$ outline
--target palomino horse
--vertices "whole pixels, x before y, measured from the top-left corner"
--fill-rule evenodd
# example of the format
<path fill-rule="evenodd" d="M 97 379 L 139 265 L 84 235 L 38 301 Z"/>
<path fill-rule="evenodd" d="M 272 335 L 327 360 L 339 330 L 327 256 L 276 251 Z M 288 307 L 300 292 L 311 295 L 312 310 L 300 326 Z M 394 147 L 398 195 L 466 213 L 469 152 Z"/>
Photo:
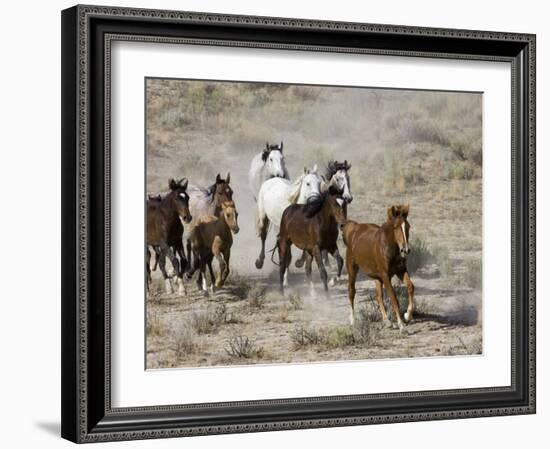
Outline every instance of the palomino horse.
<path fill-rule="evenodd" d="M 348 290 L 350 306 L 350 323 L 354 324 L 354 300 L 356 291 L 355 286 L 356 279 L 359 269 L 376 281 L 376 287 L 377 301 L 384 320 L 389 321 L 384 305 L 382 287 L 384 286 L 389 295 L 399 328 L 404 330 L 404 325 L 400 314 L 398 301 L 391 283 L 392 276 L 396 275 L 406 284 L 408 292 L 408 307 L 404 317 L 406 322 L 411 321 L 415 305 L 414 300 L 414 287 L 410 279 L 406 265 L 406 257 L 410 253 L 409 240 L 409 232 L 410 226 L 407 220 L 409 209 L 408 204 L 388 207 L 387 220 L 381 227 L 374 224 L 362 224 L 352 221 L 348 221 L 343 228 L 343 238 L 347 246 L 346 261 L 346 266 L 348 273 Z"/>
<path fill-rule="evenodd" d="M 230 186 L 230 172 L 225 179 L 221 178 L 220 174 L 217 174 L 214 184 L 207 188 L 203 188 L 195 186 L 189 186 L 188 192 L 189 196 L 189 208 L 193 218 L 189 226 L 186 227 L 185 237 L 187 241 L 187 257 L 189 261 L 189 267 L 193 266 L 192 261 L 192 252 L 190 236 L 192 231 L 201 217 L 210 216 L 220 216 L 222 202 L 232 201 L 233 190 Z"/>
<path fill-rule="evenodd" d="M 191 234 L 194 256 L 194 265 L 192 270 L 189 274 L 191 277 L 197 269 L 201 269 L 199 275 L 197 282 L 198 288 L 207 291 L 205 270 L 208 265 L 211 279 L 212 289 L 214 289 L 214 276 L 212 268 L 212 261 L 214 257 L 218 260 L 219 266 L 219 273 L 215 283 L 215 287 L 219 288 L 223 286 L 229 273 L 229 265 L 231 249 L 233 242 L 232 233 L 237 234 L 239 230 L 237 219 L 238 215 L 234 202 L 231 201 L 222 203 L 221 216 L 204 216 L 200 218 Z"/>
<path fill-rule="evenodd" d="M 274 177 L 278 177 L 286 179 L 290 179 L 285 163 L 283 152 L 283 141 L 280 145 L 274 144 L 271 145 L 266 142 L 266 148 L 252 159 L 248 175 L 249 186 L 255 200 L 257 199 L 260 188 L 263 182 Z"/>
<path fill-rule="evenodd" d="M 328 291 L 327 274 L 322 257 L 322 252 L 327 251 L 337 259 L 339 276 L 344 262 L 338 252 L 337 244 L 338 232 L 338 224 L 342 225 L 346 220 L 342 200 L 338 198 L 338 193 L 331 189 L 321 195 L 309 199 L 305 205 L 294 204 L 286 208 L 282 216 L 277 246 L 279 250 L 280 270 L 280 287 L 283 292 L 284 279 L 291 260 L 291 248 L 293 244 L 315 258 L 319 269 L 325 292 Z M 306 275 L 312 287 L 311 270 L 311 264 L 306 264 Z"/>
<path fill-rule="evenodd" d="M 347 161 L 341 162 L 330 160 L 327 165 L 325 175 L 323 176 L 322 191 L 328 190 L 331 188 L 338 193 L 339 198 L 343 199 L 343 207 L 347 219 L 347 205 L 353 201 L 353 197 L 351 193 L 351 186 L 349 172 L 351 165 Z M 311 258 L 307 259 L 307 252 L 304 251 L 301 258 L 296 260 L 295 265 L 297 268 L 301 268 L 305 262 L 311 263 Z M 328 265 L 328 254 L 325 250 L 323 253 L 323 262 Z M 331 285 L 340 280 L 339 277 L 331 280 Z"/>
<path fill-rule="evenodd" d="M 184 292 L 182 276 L 186 261 L 183 249 L 183 243 L 182 239 L 183 229 L 182 220 L 186 223 L 190 222 L 192 218 L 189 209 L 189 197 L 186 191 L 189 182 L 184 178 L 177 182 L 173 179 L 169 180 L 170 193 L 161 199 L 151 199 L 147 201 L 147 246 L 152 246 L 159 256 L 159 263 L 165 282 L 167 293 L 172 293 L 170 281 L 165 268 L 165 259 L 168 258 L 172 264 L 177 277 L 180 293 Z M 147 280 L 150 281 L 150 255 L 148 247 L 146 253 L 146 260 Z M 172 249 L 180 256 L 180 265 Z"/>
<path fill-rule="evenodd" d="M 304 172 L 296 181 L 292 182 L 283 178 L 272 178 L 265 181 L 262 185 L 258 194 L 257 209 L 257 231 L 261 241 L 261 250 L 258 258 L 255 263 L 257 269 L 262 269 L 265 257 L 265 244 L 270 222 L 278 228 L 281 222 L 281 218 L 285 209 L 292 204 L 305 204 L 307 200 L 311 197 L 320 195 L 321 179 L 317 173 L 317 166 L 315 165 L 312 171 L 304 167 Z"/>

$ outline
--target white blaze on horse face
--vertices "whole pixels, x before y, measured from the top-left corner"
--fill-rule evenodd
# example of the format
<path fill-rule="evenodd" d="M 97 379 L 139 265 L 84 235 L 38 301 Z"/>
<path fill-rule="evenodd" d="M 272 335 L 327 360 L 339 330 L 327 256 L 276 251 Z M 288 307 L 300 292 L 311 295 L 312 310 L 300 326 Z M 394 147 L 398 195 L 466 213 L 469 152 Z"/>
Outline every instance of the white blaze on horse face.
<path fill-rule="evenodd" d="M 403 235 L 404 243 L 404 249 L 407 250 L 408 250 L 408 244 L 405 227 L 405 223 L 403 220 L 401 227 Z"/>
<path fill-rule="evenodd" d="M 184 198 L 184 200 L 188 198 L 187 194 L 185 193 L 180 193 L 179 195 L 183 200 Z"/>
<path fill-rule="evenodd" d="M 266 163 L 267 172 L 269 177 L 278 177 L 285 178 L 285 173 L 284 166 L 285 166 L 283 153 L 277 150 L 274 150 L 269 153 Z"/>
<path fill-rule="evenodd" d="M 340 198 L 337 198 L 336 200 L 339 206 L 342 207 L 344 203 L 344 200 Z"/>

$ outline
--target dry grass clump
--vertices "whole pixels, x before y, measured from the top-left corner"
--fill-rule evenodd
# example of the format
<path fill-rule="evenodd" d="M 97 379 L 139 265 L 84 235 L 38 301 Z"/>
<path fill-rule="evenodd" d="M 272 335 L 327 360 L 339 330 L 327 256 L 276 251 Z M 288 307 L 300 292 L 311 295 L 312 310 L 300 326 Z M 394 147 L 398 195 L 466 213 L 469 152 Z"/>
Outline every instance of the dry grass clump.
<path fill-rule="evenodd" d="M 198 341 L 197 336 L 193 329 L 187 324 L 182 324 L 171 330 L 171 334 L 174 352 L 177 358 L 182 358 L 191 354 L 197 353 L 200 349 L 200 345 Z"/>
<path fill-rule="evenodd" d="M 320 344 L 323 338 L 319 331 L 313 328 L 304 326 L 303 324 L 299 324 L 290 332 L 289 336 L 291 340 L 292 344 L 294 350 L 302 349 L 308 346 Z"/>
<path fill-rule="evenodd" d="M 230 320 L 225 304 L 221 304 L 214 307 L 210 307 L 205 310 L 191 313 L 191 327 L 199 334 L 207 334 L 215 332 L 220 326 Z M 230 319 L 234 321 L 234 317 Z"/>
<path fill-rule="evenodd" d="M 225 286 L 231 288 L 233 294 L 242 300 L 247 299 L 248 296 L 253 287 L 248 278 L 236 272 L 231 271 L 225 283 Z"/>
<path fill-rule="evenodd" d="M 166 333 L 166 330 L 164 324 L 161 319 L 158 313 L 155 311 L 148 310 L 146 320 L 146 331 L 148 336 L 161 336 Z"/>
<path fill-rule="evenodd" d="M 417 237 L 412 239 L 411 244 L 411 252 L 407 258 L 407 268 L 410 274 L 414 274 L 415 273 L 422 268 L 431 263 L 433 263 L 434 257 L 429 248 L 427 242 L 420 238 Z"/>
<path fill-rule="evenodd" d="M 264 351 L 262 347 L 258 347 L 256 343 L 247 336 L 243 335 L 237 335 L 239 336 L 234 336 L 227 340 L 227 345 L 228 345 L 225 349 L 226 352 L 230 357 L 235 358 L 247 359 L 254 358 L 262 358 Z"/>
<path fill-rule="evenodd" d="M 293 293 L 288 296 L 288 300 L 292 309 L 295 310 L 302 310 L 303 308 L 304 302 L 300 295 Z"/>
<path fill-rule="evenodd" d="M 265 305 L 266 297 L 266 291 L 267 291 L 266 287 L 256 286 L 252 287 L 248 293 L 247 299 L 248 301 L 248 306 L 253 309 L 261 309 Z"/>

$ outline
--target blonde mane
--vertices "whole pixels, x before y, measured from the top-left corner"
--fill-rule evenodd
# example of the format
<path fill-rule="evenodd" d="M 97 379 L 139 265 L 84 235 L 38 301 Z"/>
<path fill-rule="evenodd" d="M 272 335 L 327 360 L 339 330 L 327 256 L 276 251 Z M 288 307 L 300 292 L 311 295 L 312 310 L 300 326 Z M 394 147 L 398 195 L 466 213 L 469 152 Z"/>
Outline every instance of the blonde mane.
<path fill-rule="evenodd" d="M 296 204 L 299 198 L 302 184 L 305 176 L 305 174 L 302 174 L 292 183 L 291 188 L 292 189 L 288 198 L 290 204 Z"/>

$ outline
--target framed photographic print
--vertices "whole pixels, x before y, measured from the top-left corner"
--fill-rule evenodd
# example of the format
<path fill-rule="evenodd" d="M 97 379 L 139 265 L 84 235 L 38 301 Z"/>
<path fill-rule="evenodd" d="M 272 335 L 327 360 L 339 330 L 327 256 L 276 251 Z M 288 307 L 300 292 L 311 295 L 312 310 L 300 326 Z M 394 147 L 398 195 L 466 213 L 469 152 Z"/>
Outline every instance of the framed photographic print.
<path fill-rule="evenodd" d="M 535 413 L 535 35 L 76 5 L 62 12 L 62 182 L 63 191 L 62 334 L 62 436 L 76 443 Z"/>

